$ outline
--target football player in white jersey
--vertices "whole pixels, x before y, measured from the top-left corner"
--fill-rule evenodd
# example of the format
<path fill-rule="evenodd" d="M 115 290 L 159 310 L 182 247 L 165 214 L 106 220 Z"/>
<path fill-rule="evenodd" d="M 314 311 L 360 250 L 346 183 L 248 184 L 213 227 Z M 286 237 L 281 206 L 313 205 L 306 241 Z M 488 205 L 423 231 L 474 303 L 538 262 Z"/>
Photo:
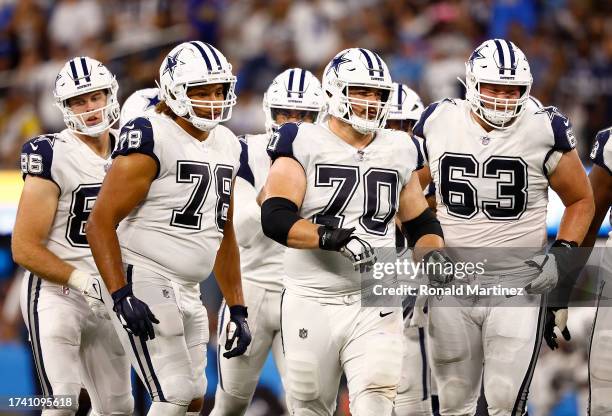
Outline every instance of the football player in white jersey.
<path fill-rule="evenodd" d="M 416 416 L 423 415 L 431 415 L 432 409 L 430 395 L 430 371 L 428 367 L 425 334 L 424 319 L 411 321 L 414 311 L 409 305 L 403 308 L 404 327 L 403 331 L 404 337 L 404 347 L 401 378 L 398 388 L 398 393 L 394 403 L 393 415 L 397 416 L 412 415 Z M 419 118 L 424 108 L 421 100 L 417 93 L 404 84 L 394 82 L 389 113 L 385 128 L 403 131 L 411 135 L 413 126 Z M 407 247 L 407 240 L 403 234 L 396 231 L 397 240 L 396 245 L 399 250 Z M 423 146 L 419 142 L 419 147 Z M 405 299 L 408 304 L 409 299 Z"/>
<path fill-rule="evenodd" d="M 273 161 L 265 188 L 266 198 L 262 205 L 262 229 L 267 236 L 288 247 L 285 253 L 285 288 L 281 301 L 281 326 L 289 401 L 294 415 L 333 415 L 341 373 L 345 372 L 348 384 L 351 413 L 358 415 L 391 415 L 400 375 L 403 350 L 401 307 L 362 307 L 361 272 L 367 272 L 376 261 L 376 253 L 391 252 L 395 258 L 395 228 L 393 220 L 397 212 L 408 233 L 417 241 L 416 249 L 426 254 L 426 261 L 439 262 L 442 257 L 437 249 L 443 246 L 439 224 L 427 206 L 414 171 L 420 167 L 422 160 L 416 144 L 403 132 L 384 129 L 389 107 L 392 84 L 387 67 L 378 54 L 362 48 L 351 48 L 339 52 L 325 68 L 322 87 L 328 96 L 328 120 L 320 124 L 285 124 L 272 137 L 268 149 Z"/>
<path fill-rule="evenodd" d="M 108 308 L 114 311 L 111 316 L 124 347 L 154 401 L 148 415 L 199 415 L 206 386 L 204 370 L 206 362 L 206 344 L 209 338 L 207 314 L 201 300 L 199 285 L 213 270 L 230 310 L 227 322 L 229 326 L 225 358 L 243 354 L 251 340 L 240 280 L 239 254 L 234 232 L 232 216 L 232 186 L 238 169 L 241 147 L 235 135 L 219 123 L 228 120 L 236 100 L 234 89 L 236 80 L 231 71 L 232 67 L 220 51 L 208 44 L 194 40 L 175 47 L 164 60 L 160 68 L 160 102 L 157 108 L 167 116 L 138 117 L 123 125 L 114 159 L 86 228 L 93 254 L 108 291 L 102 291 Z"/>
<path fill-rule="evenodd" d="M 234 219 L 241 260 L 241 272 L 245 302 L 250 314 L 249 320 L 253 341 L 244 355 L 231 360 L 224 359 L 218 353 L 218 365 L 219 379 L 212 416 L 244 415 L 256 388 L 261 370 L 270 351 L 272 351 L 279 372 L 284 380 L 284 359 L 281 346 L 280 327 L 280 303 L 284 272 L 283 261 L 284 246 L 266 237 L 263 233 L 260 220 L 260 208 L 256 200 L 266 180 L 270 166 L 270 159 L 266 151 L 270 136 L 283 124 L 289 122 L 306 122 L 315 123 L 324 117 L 326 100 L 319 80 L 309 71 L 298 68 L 291 68 L 278 75 L 273 81 L 264 95 L 263 108 L 266 118 L 266 134 L 248 135 L 241 138 L 242 150 L 240 166 L 234 192 Z M 219 327 L 219 339 L 225 339 L 224 320 L 228 313 L 227 307 L 223 307 L 220 312 Z"/>
<path fill-rule="evenodd" d="M 43 415 L 74 415 L 78 407 L 77 398 L 83 384 L 88 392 L 95 415 L 132 414 L 133 404 L 129 374 L 129 363 L 102 302 L 98 273 L 84 231 L 84 227 L 100 188 L 118 135 L 111 127 L 118 120 L 120 108 L 117 99 L 118 85 L 114 77 L 102 63 L 88 57 L 76 57 L 65 64 L 56 78 L 54 92 L 57 106 L 62 111 L 67 128 L 59 133 L 39 136 L 24 144 L 21 156 L 21 167 L 25 181 L 12 238 L 12 247 L 14 260 L 26 269 L 23 281 L 21 304 L 25 322 L 28 326 L 36 371 L 45 396 L 70 395 L 71 404 L 63 403 L 63 408 L 42 410 Z"/>
<path fill-rule="evenodd" d="M 121 107 L 120 126 L 122 126 L 129 121 L 134 118 L 141 116 L 155 115 L 156 113 L 155 109 L 160 100 L 159 88 L 147 88 L 145 89 L 137 90 L 127 98 Z"/>
<path fill-rule="evenodd" d="M 487 273 L 476 280 L 480 287 L 490 287 L 499 284 L 525 288 L 527 293 L 522 299 L 528 306 L 512 307 L 514 298 L 505 299 L 497 306 L 445 307 L 458 300 L 450 298 L 429 297 L 428 335 L 430 362 L 440 399 L 440 414 L 445 415 L 474 415 L 482 381 L 490 415 L 522 415 L 525 411 L 529 386 L 539 351 L 544 325 L 546 342 L 553 341 L 555 322 L 566 338 L 570 336 L 564 324 L 568 310 L 559 308 L 568 300 L 559 295 L 549 309 L 545 308 L 546 297 L 541 295 L 554 288 L 571 260 L 572 248 L 582 241 L 593 214 L 593 199 L 585 172 L 575 149 L 575 139 L 569 120 L 557 108 L 528 105 L 532 77 L 526 57 L 514 44 L 500 38 L 483 42 L 472 54 L 466 64 L 466 100 L 445 99 L 427 107 L 414 129 L 414 134 L 423 139 L 430 172 L 437 188 L 438 214 L 450 255 L 458 247 L 515 247 L 523 252 L 504 250 L 504 261 L 532 250 L 534 258 L 517 258 L 518 264 L 500 276 L 499 263 L 487 262 Z M 549 186 L 558 194 L 566 207 L 553 249 L 543 252 L 547 241 L 546 218 Z"/>
<path fill-rule="evenodd" d="M 386 128 L 404 131 L 411 135 L 414 126 L 419 119 L 424 109 L 422 101 L 416 92 L 404 84 L 393 82 L 393 93 L 391 98 L 389 114 L 387 119 Z"/>
<path fill-rule="evenodd" d="M 589 416 L 612 416 L 612 309 L 609 304 L 600 304 L 608 301 L 612 294 L 612 257 L 610 253 L 612 246 L 612 233 L 609 234 L 601 261 L 601 273 L 603 277 L 600 288 L 598 309 L 595 318 L 590 345 L 589 362 Z M 595 200 L 595 214 L 587 235 L 583 242 L 582 247 L 593 247 L 600 227 L 612 204 L 612 141 L 610 137 L 612 133 L 612 126 L 598 133 L 590 156 L 593 164 L 589 177 Z"/>

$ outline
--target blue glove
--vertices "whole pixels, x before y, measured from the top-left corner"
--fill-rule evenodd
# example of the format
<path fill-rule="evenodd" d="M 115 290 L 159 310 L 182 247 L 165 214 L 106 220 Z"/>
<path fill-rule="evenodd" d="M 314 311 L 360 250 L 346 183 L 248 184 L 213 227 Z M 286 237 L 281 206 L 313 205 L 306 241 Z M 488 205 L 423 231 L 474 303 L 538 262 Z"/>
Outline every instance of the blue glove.
<path fill-rule="evenodd" d="M 230 313 L 230 320 L 227 325 L 226 330 L 226 337 L 225 350 L 227 351 L 222 355 L 226 358 L 230 358 L 242 355 L 246 352 L 247 348 L 251 342 L 252 336 L 246 319 L 248 316 L 247 307 L 240 305 L 234 305 L 229 307 Z M 235 340 L 237 340 L 237 344 L 235 348 L 231 350 Z"/>
<path fill-rule="evenodd" d="M 147 304 L 135 297 L 132 291 L 132 285 L 129 283 L 111 294 L 114 302 L 113 310 L 115 311 L 121 323 L 126 330 L 136 336 L 140 337 L 145 341 L 156 338 L 152 323 L 160 324 L 149 308 Z"/>

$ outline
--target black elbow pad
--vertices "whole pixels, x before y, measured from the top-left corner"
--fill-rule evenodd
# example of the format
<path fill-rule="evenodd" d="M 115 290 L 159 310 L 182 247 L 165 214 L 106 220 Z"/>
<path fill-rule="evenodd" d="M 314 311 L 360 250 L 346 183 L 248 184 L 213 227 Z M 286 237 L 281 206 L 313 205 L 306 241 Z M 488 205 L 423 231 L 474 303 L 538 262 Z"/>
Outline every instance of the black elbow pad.
<path fill-rule="evenodd" d="M 283 245 L 287 246 L 287 240 L 289 231 L 294 224 L 302 218 L 297 214 L 298 208 L 296 204 L 286 198 L 278 197 L 273 197 L 265 200 L 261 206 L 261 219 L 262 229 L 265 235 L 271 239 Z"/>
<path fill-rule="evenodd" d="M 430 208 L 426 208 L 420 215 L 413 219 L 402 223 L 403 230 L 407 236 L 409 247 L 414 247 L 417 241 L 423 236 L 429 234 L 433 234 L 438 235 L 442 238 L 444 238 L 443 232 L 440 223 L 433 212 Z"/>

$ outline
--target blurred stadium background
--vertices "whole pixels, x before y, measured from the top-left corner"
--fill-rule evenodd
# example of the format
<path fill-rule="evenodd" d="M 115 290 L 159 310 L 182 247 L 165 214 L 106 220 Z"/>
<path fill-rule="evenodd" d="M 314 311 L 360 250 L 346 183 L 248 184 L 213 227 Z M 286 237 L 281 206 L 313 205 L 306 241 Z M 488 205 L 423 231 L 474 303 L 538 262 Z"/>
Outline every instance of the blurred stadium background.
<path fill-rule="evenodd" d="M 516 43 L 528 56 L 534 79 L 532 94 L 546 105 L 556 105 L 573 120 L 579 151 L 587 169 L 590 145 L 597 131 L 610 125 L 612 118 L 612 2 L 603 0 L 451 0 L 439 1 L 345 0 L 183 0 L 0 0 L 0 396 L 34 394 L 37 390 L 27 338 L 19 307 L 20 272 L 10 258 L 10 237 L 21 186 L 18 170 L 21 144 L 34 135 L 59 131 L 64 128 L 60 111 L 53 107 L 52 84 L 62 64 L 73 55 L 89 55 L 103 62 L 117 75 L 121 103 L 134 90 L 153 86 L 162 57 L 179 41 L 197 39 L 214 44 L 229 58 L 238 77 L 238 102 L 228 126 L 237 134 L 264 132 L 264 117 L 261 108 L 261 96 L 274 76 L 285 68 L 296 66 L 307 68 L 319 76 L 332 55 L 345 47 L 362 46 L 383 54 L 395 81 L 404 82 L 417 91 L 426 104 L 445 97 L 462 97 L 462 90 L 456 76 L 464 77 L 464 62 L 475 46 L 488 37 L 504 37 Z M 576 307 L 571 314 L 572 341 L 553 354 L 544 346 L 531 391 L 530 415 L 585 415 L 587 383 L 586 350 L 593 309 Z M 273 363 L 269 360 L 249 415 L 282 414 L 282 389 Z M 213 278 L 203 284 L 204 297 L 209 312 L 211 328 L 216 328 L 216 312 L 221 301 Z M 208 389 L 204 415 L 211 408 L 216 384 L 216 357 L 211 353 L 208 362 Z M 549 208 L 549 233 L 554 236 L 563 206 L 553 194 Z M 340 395 L 337 415 L 348 415 L 348 401 L 345 392 Z M 138 410 L 146 408 L 143 389 L 136 388 Z M 215 351 L 213 338 L 209 350 Z"/>

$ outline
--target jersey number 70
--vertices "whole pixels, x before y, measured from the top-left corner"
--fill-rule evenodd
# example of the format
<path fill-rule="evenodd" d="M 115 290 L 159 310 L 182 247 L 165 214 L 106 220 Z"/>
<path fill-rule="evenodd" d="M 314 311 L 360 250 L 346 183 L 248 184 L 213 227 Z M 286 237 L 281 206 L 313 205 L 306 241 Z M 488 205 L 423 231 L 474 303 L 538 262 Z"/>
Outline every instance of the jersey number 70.
<path fill-rule="evenodd" d="M 364 197 L 363 206 L 363 212 L 359 220 L 360 225 L 369 233 L 377 235 L 386 235 L 388 222 L 394 217 L 398 203 L 398 190 L 399 176 L 397 171 L 388 169 L 376 168 L 369 168 L 363 176 Z M 336 187 L 335 191 L 325 208 L 314 216 L 313 222 L 318 224 L 342 227 L 344 222 L 344 212 L 356 191 L 360 181 L 359 167 L 346 165 L 329 165 L 321 164 L 316 166 L 315 187 Z"/>

